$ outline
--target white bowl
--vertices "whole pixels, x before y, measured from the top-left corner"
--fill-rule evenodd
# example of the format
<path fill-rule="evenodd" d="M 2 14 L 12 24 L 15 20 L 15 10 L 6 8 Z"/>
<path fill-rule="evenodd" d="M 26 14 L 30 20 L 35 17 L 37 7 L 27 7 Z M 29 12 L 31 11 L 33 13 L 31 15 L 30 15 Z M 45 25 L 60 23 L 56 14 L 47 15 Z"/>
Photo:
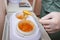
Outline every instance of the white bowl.
<path fill-rule="evenodd" d="M 28 31 L 30 32 L 25 32 L 20 29 L 19 28 L 17 23 L 17 29 L 18 35 L 20 33 L 25 36 L 27 36 L 31 35 L 35 32 L 36 28 L 34 24 L 33 29 L 34 30 Z"/>
<path fill-rule="evenodd" d="M 37 23 L 36 23 L 35 19 L 31 16 L 28 17 L 27 20 L 31 20 L 34 23 L 35 26 L 34 26 L 34 30 L 30 32 L 27 33 L 26 32 L 22 32 L 20 29 L 18 29 L 18 24 L 21 20 L 20 21 L 16 18 L 16 15 L 17 13 L 15 13 L 10 17 L 10 40 L 39 40 L 41 36 L 41 34 Z M 19 12 L 18 12 L 19 13 Z"/>

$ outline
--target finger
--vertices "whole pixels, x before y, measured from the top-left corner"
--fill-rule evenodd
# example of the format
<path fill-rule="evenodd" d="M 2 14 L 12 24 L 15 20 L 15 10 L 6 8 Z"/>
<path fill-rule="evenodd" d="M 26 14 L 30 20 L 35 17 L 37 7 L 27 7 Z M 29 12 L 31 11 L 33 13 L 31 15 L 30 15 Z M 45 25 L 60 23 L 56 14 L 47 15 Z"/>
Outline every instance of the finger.
<path fill-rule="evenodd" d="M 48 32 L 52 32 L 52 29 L 44 29 Z"/>
<path fill-rule="evenodd" d="M 49 29 L 45 29 L 46 31 L 47 32 L 51 34 L 51 33 L 55 33 L 59 31 L 57 30 Z"/>
<path fill-rule="evenodd" d="M 48 25 L 43 25 L 44 29 L 50 29 L 50 26 Z"/>
<path fill-rule="evenodd" d="M 51 34 L 56 32 L 46 32 L 50 34 Z"/>
<path fill-rule="evenodd" d="M 50 24 L 51 22 L 51 20 L 43 20 L 41 19 L 38 21 L 42 24 Z"/>
<path fill-rule="evenodd" d="M 50 14 L 47 15 L 41 18 L 42 19 L 51 19 L 52 17 L 52 15 Z"/>
<path fill-rule="evenodd" d="M 47 33 L 50 33 L 48 34 L 56 33 L 56 31 L 52 31 Z"/>
<path fill-rule="evenodd" d="M 57 31 L 57 30 L 52 29 L 51 26 L 47 25 L 44 25 L 44 30 L 45 28 L 46 32 L 51 33 L 53 33 Z"/>
<path fill-rule="evenodd" d="M 60 30 L 53 30 L 49 32 L 47 33 L 55 33 L 60 31 Z"/>

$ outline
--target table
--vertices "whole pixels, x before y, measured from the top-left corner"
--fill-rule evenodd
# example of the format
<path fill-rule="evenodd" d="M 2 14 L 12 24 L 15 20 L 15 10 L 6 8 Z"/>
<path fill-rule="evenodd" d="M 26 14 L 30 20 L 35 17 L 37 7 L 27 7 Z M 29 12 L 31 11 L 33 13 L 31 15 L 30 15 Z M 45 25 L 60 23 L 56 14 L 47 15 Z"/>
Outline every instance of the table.
<path fill-rule="evenodd" d="M 22 11 L 22 9 L 24 9 L 24 8 L 19 8 L 17 4 L 15 5 L 14 4 L 9 4 L 7 9 L 7 15 L 6 15 L 6 19 L 5 19 L 5 27 L 4 27 L 3 37 L 2 37 L 2 40 L 9 40 L 9 37 L 8 37 L 9 35 L 8 34 L 9 33 L 9 30 L 8 29 L 9 29 L 9 19 L 12 14 L 19 11 Z M 51 40 L 46 32 L 42 26 L 42 25 L 40 24 L 39 23 L 38 20 L 35 14 L 33 14 L 35 19 L 36 18 L 35 20 L 38 22 L 39 26 L 41 26 L 40 29 L 41 29 L 41 33 L 42 33 L 42 40 Z M 32 11 L 32 6 L 31 9 L 29 7 L 28 10 L 30 10 L 31 12 L 34 12 Z M 26 8 L 27 9 L 27 8 Z"/>

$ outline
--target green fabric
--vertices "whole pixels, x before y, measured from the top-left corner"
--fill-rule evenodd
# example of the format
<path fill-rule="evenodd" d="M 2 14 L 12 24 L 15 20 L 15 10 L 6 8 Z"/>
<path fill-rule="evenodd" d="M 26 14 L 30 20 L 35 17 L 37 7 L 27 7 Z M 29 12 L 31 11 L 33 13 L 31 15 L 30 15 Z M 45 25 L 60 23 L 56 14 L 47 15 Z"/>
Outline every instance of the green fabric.
<path fill-rule="evenodd" d="M 42 0 L 43 8 L 46 10 L 44 11 L 50 12 L 55 11 L 59 11 L 60 13 L 60 0 Z"/>
<path fill-rule="evenodd" d="M 51 12 L 58 11 L 56 12 L 60 12 L 60 0 L 42 0 L 42 9 L 40 15 L 40 17 L 42 17 L 46 15 Z M 60 32 L 56 32 L 58 33 L 50 34 L 48 35 L 50 36 L 52 40 L 60 40 Z"/>

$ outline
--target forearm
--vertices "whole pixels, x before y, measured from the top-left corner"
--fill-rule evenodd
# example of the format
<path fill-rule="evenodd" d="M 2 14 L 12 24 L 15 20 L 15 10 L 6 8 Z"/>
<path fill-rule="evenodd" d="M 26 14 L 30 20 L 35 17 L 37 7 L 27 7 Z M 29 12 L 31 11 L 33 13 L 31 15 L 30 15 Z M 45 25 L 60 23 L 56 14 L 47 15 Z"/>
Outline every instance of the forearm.
<path fill-rule="evenodd" d="M 38 17 L 39 16 L 40 16 L 41 7 L 42 5 L 42 0 L 36 0 L 35 9 L 34 7 L 34 11 Z"/>
<path fill-rule="evenodd" d="M 0 40 L 2 39 L 2 34 L 4 25 L 5 13 L 5 9 L 4 0 L 0 0 Z"/>

